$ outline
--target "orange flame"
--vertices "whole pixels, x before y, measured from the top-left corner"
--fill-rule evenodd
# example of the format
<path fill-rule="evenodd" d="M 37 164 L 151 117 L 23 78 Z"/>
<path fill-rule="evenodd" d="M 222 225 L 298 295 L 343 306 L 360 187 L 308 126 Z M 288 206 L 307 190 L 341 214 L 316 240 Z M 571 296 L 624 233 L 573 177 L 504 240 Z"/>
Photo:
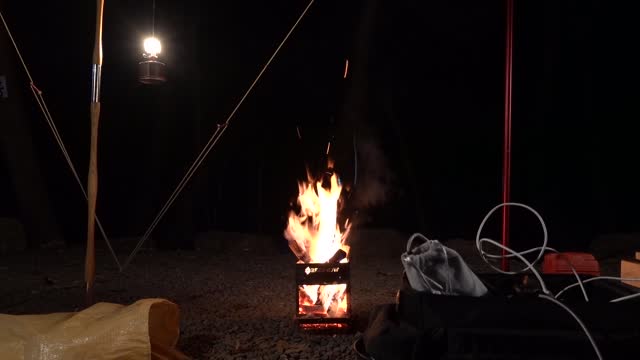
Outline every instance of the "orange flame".
<path fill-rule="evenodd" d="M 337 209 L 342 187 L 338 182 L 337 174 L 332 174 L 330 181 L 330 189 L 325 189 L 320 181 L 300 182 L 299 187 L 298 203 L 301 207 L 300 214 L 290 211 L 287 228 L 284 235 L 287 240 L 295 242 L 301 251 L 309 257 L 309 262 L 318 263 L 323 263 L 329 260 L 338 250 L 343 249 L 348 255 L 349 247 L 345 243 L 350 227 L 348 220 L 345 224 L 346 229 L 343 235 L 337 222 Z"/>

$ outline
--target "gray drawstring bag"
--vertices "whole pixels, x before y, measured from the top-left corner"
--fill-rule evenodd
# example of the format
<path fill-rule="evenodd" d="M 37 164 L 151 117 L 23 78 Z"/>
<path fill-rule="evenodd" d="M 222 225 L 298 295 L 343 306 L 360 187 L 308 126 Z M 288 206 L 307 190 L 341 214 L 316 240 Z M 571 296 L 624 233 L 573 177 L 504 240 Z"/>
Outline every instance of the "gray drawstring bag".
<path fill-rule="evenodd" d="M 408 241 L 406 252 L 402 254 L 401 259 L 408 282 L 414 290 L 444 295 L 461 295 L 478 297 L 486 294 L 488 290 L 482 282 L 472 271 L 456 251 L 443 245 L 438 240 L 430 240 L 420 234 L 413 234 Z"/>

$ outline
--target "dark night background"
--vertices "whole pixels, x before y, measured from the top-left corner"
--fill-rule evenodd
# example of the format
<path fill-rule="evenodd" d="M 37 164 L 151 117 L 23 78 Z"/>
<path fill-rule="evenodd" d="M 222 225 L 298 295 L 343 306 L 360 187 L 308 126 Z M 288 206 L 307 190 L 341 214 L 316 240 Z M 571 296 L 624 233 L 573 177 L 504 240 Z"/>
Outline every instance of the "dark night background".
<path fill-rule="evenodd" d="M 289 205 L 297 192 L 296 180 L 303 178 L 305 163 L 321 164 L 328 137 L 335 136 L 336 167 L 347 182 L 353 181 L 353 135 L 360 146 L 358 181 L 351 206 L 361 209 L 361 226 L 392 227 L 406 232 L 421 231 L 434 238 L 472 237 L 486 212 L 500 202 L 504 92 L 505 1 L 355 1 L 318 0 L 238 112 L 231 125 L 154 233 L 161 247 L 189 247 L 196 232 L 210 229 L 271 234 L 279 242 Z M 637 32 L 633 12 L 624 10 L 625 2 L 552 0 L 546 1 L 515 1 L 513 105 L 512 200 L 529 204 L 541 212 L 549 227 L 551 244 L 558 248 L 584 248 L 599 234 L 640 231 L 636 131 L 639 112 L 636 104 Z M 106 0 L 104 15 L 104 56 L 100 137 L 98 213 L 110 237 L 142 235 L 218 124 L 224 120 L 305 6 L 305 0 L 243 1 L 156 1 L 156 34 L 163 42 L 162 60 L 167 63 L 169 82 L 156 88 L 136 83 L 142 39 L 150 32 L 151 1 Z M 95 2 L 4 1 L 1 9 L 84 181 L 88 162 L 90 71 L 95 23 Z M 32 131 L 37 161 L 54 216 L 67 243 L 80 244 L 85 240 L 86 204 L 28 88 L 28 81 L 7 41 L 3 40 L 0 55 L 11 58 L 14 66 L 8 77 L 18 81 L 22 119 Z M 25 217 L 17 199 L 9 158 L 1 159 L 0 217 Z M 517 247 L 539 243 L 540 232 L 531 217 L 518 209 L 512 211 L 513 244 Z M 350 59 L 350 77 L 342 80 L 344 58 Z M 384 200 L 365 208 L 380 193 Z M 296 136 L 296 125 L 302 130 L 303 142 Z"/>

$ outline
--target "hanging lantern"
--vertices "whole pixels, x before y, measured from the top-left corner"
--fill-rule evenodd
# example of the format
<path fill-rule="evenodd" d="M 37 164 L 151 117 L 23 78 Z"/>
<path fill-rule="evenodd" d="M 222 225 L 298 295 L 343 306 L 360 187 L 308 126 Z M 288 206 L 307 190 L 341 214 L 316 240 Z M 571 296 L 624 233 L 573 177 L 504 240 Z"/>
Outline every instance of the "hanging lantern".
<path fill-rule="evenodd" d="M 156 37 L 150 37 L 145 39 L 143 44 L 144 50 L 143 56 L 144 60 L 139 63 L 139 82 L 146 84 L 157 84 L 164 83 L 166 80 L 165 64 L 159 61 L 158 57 L 161 51 L 161 43 Z"/>
<path fill-rule="evenodd" d="M 152 8 L 152 36 L 145 39 L 143 43 L 144 52 L 143 55 L 144 60 L 139 63 L 139 81 L 144 84 L 149 84 L 154 85 L 166 82 L 165 64 L 159 61 L 159 55 L 161 52 L 162 48 L 160 40 L 155 37 L 155 0 L 154 0 Z"/>

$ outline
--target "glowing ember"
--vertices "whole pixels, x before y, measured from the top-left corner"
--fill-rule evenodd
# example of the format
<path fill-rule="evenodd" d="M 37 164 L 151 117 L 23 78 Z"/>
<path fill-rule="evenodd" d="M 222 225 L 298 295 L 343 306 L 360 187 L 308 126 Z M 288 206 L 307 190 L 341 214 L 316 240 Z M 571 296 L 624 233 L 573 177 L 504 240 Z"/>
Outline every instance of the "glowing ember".
<path fill-rule="evenodd" d="M 308 181 L 299 183 L 298 203 L 301 211 L 297 214 L 293 211 L 289 215 L 287 228 L 284 233 L 290 247 L 299 259 L 299 263 L 307 263 L 348 262 L 349 247 L 345 243 L 350 227 L 348 220 L 344 226 L 344 234 L 337 222 L 338 204 L 342 189 L 337 176 L 334 172 L 327 181 L 327 186 L 323 186 L 323 182 L 315 180 L 309 176 Z M 317 317 L 347 317 L 348 303 L 346 291 L 346 284 L 331 284 L 329 285 L 299 285 L 298 315 Z M 343 255 L 343 259 L 335 258 L 339 254 Z M 305 270 L 309 275 L 310 267 Z"/>
<path fill-rule="evenodd" d="M 326 330 L 328 329 L 333 330 L 337 328 L 337 329 L 346 328 L 349 326 L 348 325 L 343 323 L 321 323 L 317 324 L 302 324 L 299 326 L 303 329 L 308 330 Z"/>

